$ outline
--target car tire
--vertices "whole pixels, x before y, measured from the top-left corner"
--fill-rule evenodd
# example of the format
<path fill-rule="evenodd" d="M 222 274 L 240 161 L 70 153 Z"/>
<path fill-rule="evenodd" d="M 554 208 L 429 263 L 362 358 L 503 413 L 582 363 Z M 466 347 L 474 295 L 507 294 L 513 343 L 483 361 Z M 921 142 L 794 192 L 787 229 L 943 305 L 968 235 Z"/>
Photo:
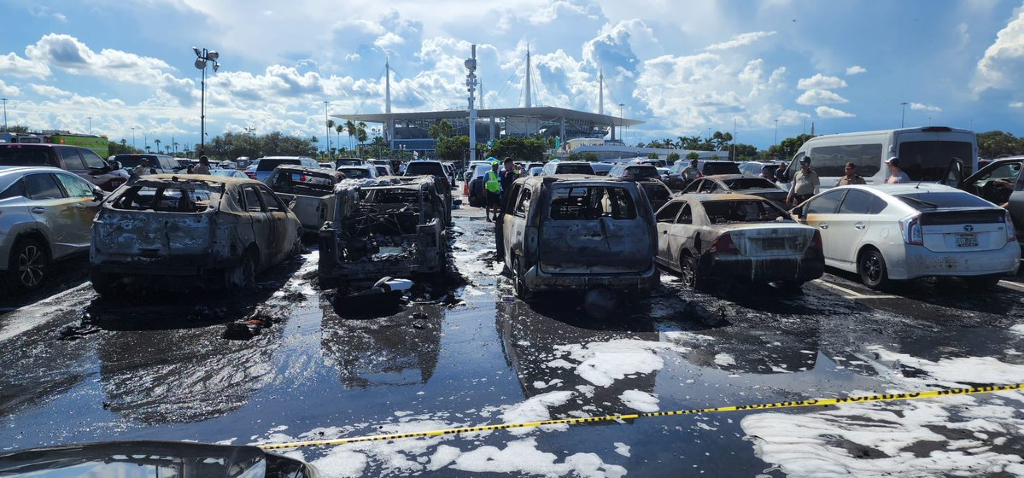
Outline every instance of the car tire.
<path fill-rule="evenodd" d="M 858 272 L 864 285 L 874 290 L 880 290 L 886 288 L 890 283 L 887 274 L 887 267 L 884 259 L 880 251 L 873 249 L 867 249 L 860 254 L 858 261 Z"/>
<path fill-rule="evenodd" d="M 525 301 L 531 299 L 533 295 L 525 281 L 525 271 L 523 267 L 521 259 L 517 256 L 514 256 L 512 262 L 512 275 L 515 295 Z"/>
<path fill-rule="evenodd" d="M 225 284 L 227 288 L 251 289 L 255 287 L 255 277 L 258 263 L 257 254 L 253 251 L 249 250 L 243 256 L 238 264 L 228 269 L 225 274 Z"/>
<path fill-rule="evenodd" d="M 47 276 L 49 258 L 46 248 L 38 241 L 31 238 L 22 238 L 17 240 L 11 251 L 6 280 L 8 287 L 13 290 L 20 291 L 31 291 L 40 288 Z"/>
<path fill-rule="evenodd" d="M 116 292 L 114 287 L 117 281 L 117 278 L 111 274 L 98 271 L 95 267 L 90 272 L 90 279 L 92 287 L 100 296 L 112 296 Z"/>
<path fill-rule="evenodd" d="M 687 289 L 694 290 L 699 290 L 703 289 L 705 285 L 705 281 L 701 276 L 697 259 L 688 251 L 685 251 L 681 254 L 680 263 L 680 278 L 683 284 Z"/>

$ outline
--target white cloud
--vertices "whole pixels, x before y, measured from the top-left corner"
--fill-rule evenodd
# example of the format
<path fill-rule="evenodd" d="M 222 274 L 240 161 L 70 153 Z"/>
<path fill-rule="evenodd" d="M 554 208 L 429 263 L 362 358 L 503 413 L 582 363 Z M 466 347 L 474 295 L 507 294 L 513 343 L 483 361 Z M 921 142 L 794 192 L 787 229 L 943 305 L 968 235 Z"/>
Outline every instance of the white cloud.
<path fill-rule="evenodd" d="M 97 53 L 74 37 L 68 35 L 51 33 L 43 36 L 38 42 L 26 48 L 26 55 L 28 59 L 53 67 L 60 68 L 73 74 L 88 75 L 146 84 L 163 83 L 164 70 L 169 70 L 170 66 L 162 60 L 150 57 L 145 57 L 118 50 L 104 49 Z"/>
<path fill-rule="evenodd" d="M 859 65 L 854 65 L 846 68 L 846 75 L 851 76 L 867 72 L 867 70 Z"/>
<path fill-rule="evenodd" d="M 814 89 L 805 91 L 796 101 L 797 103 L 803 105 L 812 105 L 839 104 L 846 103 L 849 101 L 837 94 L 827 90 Z"/>
<path fill-rule="evenodd" d="M 855 117 L 855 115 L 841 110 L 825 106 L 820 106 L 815 109 L 815 111 L 820 118 L 846 118 Z"/>
<path fill-rule="evenodd" d="M 1014 102 L 1009 103 L 1009 107 L 1014 108 L 1024 108 L 1024 102 L 1018 101 Z"/>
<path fill-rule="evenodd" d="M 51 74 L 51 70 L 46 64 L 22 58 L 13 52 L 0 57 L 0 74 L 21 77 L 27 77 L 46 78 Z"/>
<path fill-rule="evenodd" d="M 53 86 L 45 85 L 30 84 L 29 87 L 37 94 L 48 98 L 63 97 L 69 97 L 73 95 L 72 93 Z"/>
<path fill-rule="evenodd" d="M 758 31 L 754 32 L 751 32 L 739 34 L 732 37 L 729 41 L 713 44 L 705 48 L 708 50 L 724 50 L 736 48 L 748 45 L 756 42 L 761 39 L 769 37 L 776 34 L 776 31 Z"/>
<path fill-rule="evenodd" d="M 17 87 L 12 85 L 8 85 L 0 78 L 0 95 L 7 96 L 20 96 L 20 89 Z"/>
<path fill-rule="evenodd" d="M 823 75 L 819 73 L 811 77 L 798 80 L 797 87 L 798 89 L 807 90 L 816 89 L 825 90 L 841 88 L 845 88 L 847 84 L 845 81 L 837 77 Z"/>
<path fill-rule="evenodd" d="M 990 88 L 1003 89 L 1015 88 L 1021 83 L 1024 63 L 1020 62 L 1024 55 L 1024 8 L 1019 8 L 1015 11 L 1016 17 L 1008 25 L 997 33 L 996 41 L 986 49 L 984 56 L 977 63 L 975 75 L 970 84 L 976 94 Z"/>
<path fill-rule="evenodd" d="M 400 36 L 392 32 L 388 32 L 380 36 L 374 41 L 374 45 L 383 50 L 387 49 L 394 46 L 404 44 L 405 40 Z"/>
<path fill-rule="evenodd" d="M 586 13 L 584 7 L 578 5 L 574 5 L 566 1 L 560 0 L 553 2 L 543 8 L 539 8 L 529 17 L 529 22 L 534 25 L 542 25 L 549 24 L 557 19 L 561 13 L 573 13 L 582 15 Z"/>
<path fill-rule="evenodd" d="M 941 112 L 942 110 L 941 108 L 936 106 L 920 103 L 913 102 L 915 103 L 910 103 L 911 110 L 920 110 L 934 112 Z"/>

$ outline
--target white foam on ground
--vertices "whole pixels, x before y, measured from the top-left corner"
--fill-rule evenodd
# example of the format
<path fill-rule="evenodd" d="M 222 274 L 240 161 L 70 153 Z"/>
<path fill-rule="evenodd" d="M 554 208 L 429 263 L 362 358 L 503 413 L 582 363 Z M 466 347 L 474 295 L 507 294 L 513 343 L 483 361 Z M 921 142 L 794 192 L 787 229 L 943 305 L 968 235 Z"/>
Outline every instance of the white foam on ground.
<path fill-rule="evenodd" d="M 518 423 L 547 420 L 551 419 L 550 408 L 566 404 L 576 393 L 571 391 L 554 391 L 532 397 L 525 401 L 507 408 L 502 415 L 502 423 Z M 536 428 L 514 428 L 507 431 L 514 435 L 522 435 L 532 432 Z M 558 425 L 546 425 L 539 428 L 546 431 L 559 430 L 568 430 L 568 425 L 560 424 Z"/>
<path fill-rule="evenodd" d="M 659 411 L 659 399 L 655 396 L 649 393 L 638 390 L 626 390 L 619 397 L 625 405 L 633 409 L 643 412 L 654 412 Z"/>
<path fill-rule="evenodd" d="M 1018 324 L 1010 327 L 1009 330 L 1013 333 L 1024 336 L 1024 324 Z"/>
<path fill-rule="evenodd" d="M 884 375 L 902 382 L 932 384 L 938 381 L 943 385 L 954 387 L 962 387 L 966 384 L 1005 384 L 1018 383 L 1024 380 L 1024 365 L 1006 363 L 992 357 L 963 357 L 941 358 L 937 362 L 919 358 L 906 354 L 890 351 L 880 346 L 870 346 L 865 349 L 877 357 L 877 361 L 867 357 L 860 357 L 871 362 L 872 366 Z M 934 380 L 927 380 L 927 378 L 906 378 L 900 373 L 895 373 L 892 366 L 887 364 L 894 364 L 898 362 L 901 364 L 921 370 Z"/>
<path fill-rule="evenodd" d="M 718 353 L 714 359 L 714 363 L 718 365 L 723 367 L 732 366 L 736 365 L 736 361 L 731 355 L 724 353 Z"/>
<path fill-rule="evenodd" d="M 626 457 L 630 457 L 630 449 L 631 447 L 621 442 L 615 442 L 614 444 L 615 448 L 615 452 L 621 455 Z"/>
<path fill-rule="evenodd" d="M 575 344 L 556 346 L 556 350 L 568 353 L 568 358 L 548 362 L 549 366 L 563 366 L 570 360 L 577 361 L 574 372 L 595 386 L 608 387 L 616 381 L 635 374 L 646 374 L 662 369 L 665 361 L 659 356 L 658 351 L 668 349 L 686 353 L 689 349 L 671 343 L 646 341 L 634 339 L 617 339 L 606 342 L 594 342 L 583 345 Z"/>
<path fill-rule="evenodd" d="M 539 450 L 534 438 L 508 442 L 503 450 L 493 446 L 486 446 L 470 451 L 462 453 L 450 467 L 454 469 L 476 473 L 512 473 L 548 476 L 564 476 L 572 472 L 574 476 L 593 477 L 620 477 L 626 475 L 626 470 L 622 466 L 605 464 L 595 453 L 578 453 L 567 457 L 559 464 L 557 455 Z"/>

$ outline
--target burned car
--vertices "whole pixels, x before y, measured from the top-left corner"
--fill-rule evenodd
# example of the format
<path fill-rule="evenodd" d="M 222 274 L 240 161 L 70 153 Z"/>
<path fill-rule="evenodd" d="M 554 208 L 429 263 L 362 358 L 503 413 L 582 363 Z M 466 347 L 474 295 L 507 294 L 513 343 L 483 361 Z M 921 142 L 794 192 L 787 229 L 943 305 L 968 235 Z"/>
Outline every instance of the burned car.
<path fill-rule="evenodd" d="M 316 233 L 326 221 L 334 217 L 334 209 L 336 205 L 335 186 L 346 177 L 344 173 L 324 169 L 299 166 L 288 165 L 278 167 L 268 176 L 266 183 L 281 199 L 288 203 L 289 207 L 299 219 L 305 232 L 310 233 Z"/>
<path fill-rule="evenodd" d="M 182 175 L 160 174 L 133 178 L 105 201 L 93 224 L 90 257 L 92 283 L 97 292 L 105 295 L 115 292 L 115 285 L 122 279 L 154 281 L 162 277 L 198 277 L 205 286 L 253 287 L 257 273 L 277 264 L 301 251 L 299 219 L 269 187 L 256 180 L 202 175 Z"/>
<path fill-rule="evenodd" d="M 438 274 L 446 272 L 448 247 L 447 225 L 450 211 L 446 203 L 447 184 L 431 176 L 414 176 L 344 180 L 336 186 L 338 204 L 333 218 L 320 229 L 319 244 L 320 255 L 319 274 L 321 282 L 376 280 L 384 276 L 409 277 L 415 274 Z M 353 195 L 359 199 L 353 203 Z"/>

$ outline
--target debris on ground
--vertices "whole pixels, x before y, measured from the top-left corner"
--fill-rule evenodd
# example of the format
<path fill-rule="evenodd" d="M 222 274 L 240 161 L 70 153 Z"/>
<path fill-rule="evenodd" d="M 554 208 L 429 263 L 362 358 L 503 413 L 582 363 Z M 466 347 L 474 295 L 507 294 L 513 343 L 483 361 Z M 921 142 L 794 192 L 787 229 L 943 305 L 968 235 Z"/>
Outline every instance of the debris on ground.
<path fill-rule="evenodd" d="M 86 323 L 83 319 L 83 322 L 77 325 L 69 325 L 62 327 L 57 331 L 58 339 L 61 340 L 76 340 L 100 331 L 100 328 L 90 323 Z"/>

